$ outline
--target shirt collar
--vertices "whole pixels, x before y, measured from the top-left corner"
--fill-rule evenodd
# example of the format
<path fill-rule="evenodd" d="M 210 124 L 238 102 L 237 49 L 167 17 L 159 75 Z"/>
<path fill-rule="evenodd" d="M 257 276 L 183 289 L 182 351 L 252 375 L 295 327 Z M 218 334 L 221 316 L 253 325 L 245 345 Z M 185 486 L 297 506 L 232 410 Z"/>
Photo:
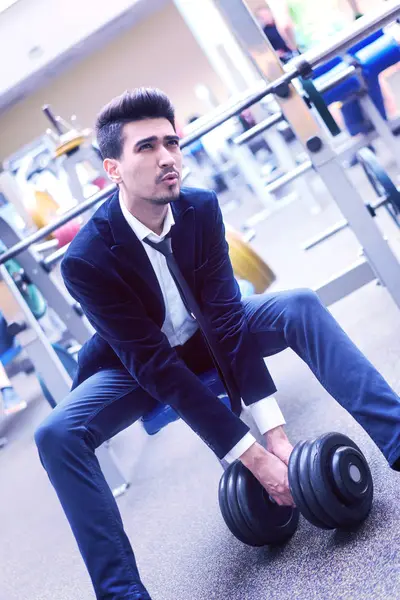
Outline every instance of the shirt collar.
<path fill-rule="evenodd" d="M 168 205 L 167 212 L 165 217 L 162 231 L 160 235 L 157 234 L 150 229 L 130 213 L 122 199 L 121 194 L 119 194 L 119 202 L 122 213 L 128 224 L 139 239 L 142 241 L 147 237 L 156 242 L 162 241 L 170 231 L 175 222 L 170 203 Z"/>

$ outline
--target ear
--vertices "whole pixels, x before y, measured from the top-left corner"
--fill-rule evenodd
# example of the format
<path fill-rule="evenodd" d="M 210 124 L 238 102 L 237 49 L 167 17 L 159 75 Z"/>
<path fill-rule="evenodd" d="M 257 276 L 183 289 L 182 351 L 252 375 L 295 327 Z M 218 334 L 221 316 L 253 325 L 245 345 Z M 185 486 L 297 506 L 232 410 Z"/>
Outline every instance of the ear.
<path fill-rule="evenodd" d="M 119 162 L 115 159 L 106 158 L 103 162 L 103 166 L 109 178 L 112 182 L 116 184 L 121 183 L 122 179 L 119 169 Z"/>

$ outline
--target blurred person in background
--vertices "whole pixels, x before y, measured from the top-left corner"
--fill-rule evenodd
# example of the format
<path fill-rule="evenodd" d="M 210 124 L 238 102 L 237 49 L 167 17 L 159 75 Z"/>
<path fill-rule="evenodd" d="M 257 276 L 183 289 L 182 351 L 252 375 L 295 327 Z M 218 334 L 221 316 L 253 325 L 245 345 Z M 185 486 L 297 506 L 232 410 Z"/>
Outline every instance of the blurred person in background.
<path fill-rule="evenodd" d="M 291 59 L 297 52 L 297 44 L 295 34 L 294 27 L 288 28 L 288 39 L 285 41 L 278 29 L 272 12 L 268 5 L 265 4 L 264 6 L 260 6 L 256 11 L 255 15 L 267 38 L 270 42 L 282 62 L 284 63 Z"/>
<path fill-rule="evenodd" d="M 351 23 L 354 18 L 362 15 L 363 6 L 358 2 L 356 6 L 357 14 L 351 2 L 350 6 L 353 10 L 353 16 L 341 9 L 338 0 L 325 0 L 321 3 L 317 0 L 270 0 L 259 6 L 255 14 L 267 37 L 273 46 L 278 45 L 278 56 L 286 47 L 293 53 L 306 51 L 325 42 L 332 36 L 338 33 Z M 379 80 L 388 117 L 392 118 L 397 115 L 397 104 L 392 90 L 388 82 L 388 77 L 393 71 L 393 67 L 380 74 Z M 278 41 L 277 33 L 282 42 Z M 339 116 L 335 113 L 335 119 Z M 392 35 L 396 34 L 391 30 Z M 397 42 L 400 39 L 396 36 Z M 374 5 L 378 5 L 377 0 Z"/>

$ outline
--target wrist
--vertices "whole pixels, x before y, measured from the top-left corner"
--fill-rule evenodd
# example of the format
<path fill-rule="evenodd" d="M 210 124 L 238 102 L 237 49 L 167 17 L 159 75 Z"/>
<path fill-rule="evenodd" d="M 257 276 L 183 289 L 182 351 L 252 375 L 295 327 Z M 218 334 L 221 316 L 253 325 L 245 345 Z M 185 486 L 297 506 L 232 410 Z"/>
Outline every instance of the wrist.
<path fill-rule="evenodd" d="M 274 442 L 283 440 L 287 441 L 288 439 L 286 434 L 282 425 L 280 425 L 264 433 L 264 440 L 265 438 L 267 445 L 267 449 L 269 444 L 273 444 Z"/>
<path fill-rule="evenodd" d="M 249 470 L 253 472 L 256 466 L 260 460 L 265 460 L 268 456 L 270 454 L 262 445 L 257 442 L 255 442 L 252 446 L 245 451 L 239 458 L 239 459 Z"/>

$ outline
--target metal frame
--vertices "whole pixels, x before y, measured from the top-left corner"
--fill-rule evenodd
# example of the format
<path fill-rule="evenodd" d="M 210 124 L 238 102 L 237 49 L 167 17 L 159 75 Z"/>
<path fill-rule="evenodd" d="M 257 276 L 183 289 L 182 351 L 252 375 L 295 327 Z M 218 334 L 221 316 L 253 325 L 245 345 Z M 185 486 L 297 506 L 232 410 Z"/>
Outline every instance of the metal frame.
<path fill-rule="evenodd" d="M 313 249 L 325 241 L 333 237 L 338 233 L 349 227 L 349 223 L 344 219 L 342 219 L 330 227 L 326 229 L 320 234 L 308 240 L 301 248 L 306 251 Z M 369 206 L 371 210 L 375 211 L 379 208 L 386 205 L 388 201 L 388 196 L 382 196 L 378 202 Z"/>
<path fill-rule="evenodd" d="M 214 0 L 231 28 L 235 32 L 235 25 L 244 26 L 239 22 L 242 15 L 247 25 L 249 17 L 253 25 L 244 38 L 236 33 L 237 38 L 245 52 L 255 43 L 257 52 L 257 46 L 261 48 L 260 58 L 265 57 L 266 46 L 272 51 L 273 57 L 269 65 L 275 65 L 275 76 L 268 78 L 272 81 L 269 83 L 256 61 L 256 67 L 264 79 L 256 84 L 240 97 L 239 96 L 215 109 L 196 121 L 192 127 L 185 127 L 189 134 L 182 140 L 181 147 L 186 147 L 216 127 L 260 101 L 268 94 L 274 93 L 278 89 L 295 79 L 304 70 L 304 66 L 315 67 L 338 55 L 343 55 L 351 47 L 366 36 L 396 19 L 400 14 L 400 4 L 394 0 L 386 2 L 385 10 L 379 11 L 371 11 L 371 14 L 361 18 L 342 34 L 336 35 L 331 43 L 305 53 L 298 58 L 291 61 L 283 68 L 266 38 L 247 8 L 243 5 L 245 12 L 238 18 L 234 15 L 239 0 Z M 251 58 L 253 64 L 255 59 Z"/>
<path fill-rule="evenodd" d="M 64 213 L 59 219 L 40 229 L 38 231 L 17 243 L 5 253 L 0 256 L 0 265 L 10 259 L 15 257 L 35 243 L 45 240 L 48 236 L 59 228 L 73 219 L 103 202 L 113 193 L 116 191 L 117 187 L 115 185 L 111 185 L 70 210 Z"/>
<path fill-rule="evenodd" d="M 394 158 L 400 168 L 400 143 L 394 135 L 390 124 L 384 120 L 370 98 L 359 67 L 351 65 L 333 77 L 328 77 L 328 73 L 324 78 L 324 83 L 317 86 L 318 91 L 322 93 L 343 82 L 350 77 L 356 75 L 360 80 L 364 93 L 358 93 L 357 97 L 361 104 L 366 116 L 374 126 L 374 135 L 355 140 L 340 147 L 335 144 L 336 140 L 331 140 L 338 156 L 343 155 L 343 160 L 374 139 L 379 136 L 384 141 L 391 151 Z M 282 139 L 274 149 L 287 172 L 264 188 L 264 195 L 269 198 L 280 188 L 312 169 L 313 165 L 311 161 L 307 161 L 299 165 L 295 163 Z M 276 139 L 276 134 L 273 130 L 274 126 L 283 120 L 283 115 L 279 111 L 262 121 L 249 130 L 239 135 L 233 140 L 234 144 L 240 146 L 267 132 L 270 136 L 274 134 Z M 245 224 L 245 229 L 250 228 L 268 218 L 274 209 L 286 206 L 287 202 L 281 202 L 276 206 L 269 201 L 266 208 L 257 213 L 248 219 Z M 297 190 L 301 198 L 307 200 L 313 208 L 320 208 L 313 196 L 310 178 L 303 177 L 297 184 Z M 284 152 L 279 150 L 283 144 Z M 289 143 L 289 148 L 293 145 Z"/>
<path fill-rule="evenodd" d="M 24 270 L 30 279 L 32 283 L 36 285 L 45 298 L 49 306 L 59 315 L 74 339 L 82 345 L 93 335 L 94 330 L 86 318 L 81 316 L 76 309 L 76 304 L 66 290 L 62 288 L 56 280 L 53 274 L 47 272 L 40 262 L 40 257 L 31 246 L 17 255 L 18 262 Z M 20 236 L 5 220 L 0 217 L 0 238 L 8 248 L 17 244 L 23 239 Z"/>
<path fill-rule="evenodd" d="M 28 356 L 34 367 L 36 372 L 40 374 L 45 384 L 56 403 L 61 402 L 70 392 L 72 382 L 70 377 L 57 355 L 45 333 L 22 296 L 4 264 L 0 268 L 0 274 L 24 315 L 25 321 L 28 327 L 18 335 L 18 339 Z M 36 285 L 45 298 L 48 304 L 62 320 L 73 337 L 81 344 L 88 340 L 95 331 L 84 316 L 79 316 L 74 307 L 72 299 L 56 282 L 51 274 L 47 273 L 39 262 L 32 247 L 18 255 L 18 261 L 32 283 Z M 113 456 L 111 448 L 106 442 L 95 451 L 103 473 L 114 496 L 118 497 L 128 488 L 129 484 Z M 0 218 L 0 239 L 7 245 L 13 245 L 21 240 L 20 236 L 4 219 Z"/>
<path fill-rule="evenodd" d="M 25 321 L 28 327 L 17 336 L 20 343 L 34 366 L 36 372 L 40 374 L 45 384 L 57 404 L 70 392 L 72 381 L 53 348 L 51 344 L 36 318 L 33 315 L 29 307 L 19 291 L 17 286 L 7 270 L 6 265 L 1 265 L 0 270 L 1 276 L 17 303 L 19 307 L 23 312 Z"/>
<path fill-rule="evenodd" d="M 68 187 L 70 188 L 73 198 L 79 203 L 84 202 L 85 200 L 81 183 L 78 176 L 77 166 L 86 162 L 89 162 L 95 170 L 97 170 L 99 174 L 105 175 L 102 162 L 93 149 L 85 142 L 71 154 L 65 154 L 56 159 L 58 168 L 64 170 L 68 179 Z"/>
<path fill-rule="evenodd" d="M 245 222 L 244 229 L 250 228 L 266 219 L 275 211 L 280 209 L 299 197 L 310 207 L 311 212 L 320 211 L 320 206 L 318 200 L 314 195 L 310 178 L 306 176 L 296 182 L 295 193 L 290 194 L 284 199 L 280 198 L 277 202 L 273 195 L 282 187 L 297 179 L 301 175 L 312 169 L 312 163 L 307 161 L 299 166 L 295 159 L 298 144 L 297 139 L 287 144 L 279 133 L 275 130 L 275 126 L 285 118 L 279 111 L 265 119 L 247 131 L 236 137 L 233 141 L 233 149 L 234 157 L 241 156 L 237 147 L 242 149 L 248 142 L 261 135 L 265 138 L 280 166 L 286 173 L 267 185 L 260 181 L 258 189 L 266 207 L 251 217 Z M 260 180 L 258 172 L 256 177 Z"/>
<path fill-rule="evenodd" d="M 0 191 L 4 196 L 16 209 L 18 214 L 20 215 L 27 227 L 33 227 L 33 223 L 32 218 L 23 201 L 22 191 L 18 183 L 12 174 L 7 171 L 1 171 L 1 163 L 0 166 Z"/>
<path fill-rule="evenodd" d="M 336 39 L 332 45 L 303 55 L 299 68 L 293 73 L 289 65 L 289 74 L 283 74 L 283 68 L 271 45 L 256 22 L 243 0 L 216 0 L 217 5 L 239 41 L 244 51 L 267 82 L 272 79 L 278 103 L 283 114 L 297 137 L 310 157 L 313 167 L 320 176 L 358 239 L 373 271 L 385 286 L 396 304 L 400 309 L 400 265 L 365 206 L 362 198 L 349 179 L 331 145 L 329 138 L 290 81 L 295 78 L 305 59 L 310 66 L 314 66 L 346 50 L 369 32 L 377 29 L 400 14 L 400 4 L 390 3 L 385 11 L 377 16 L 361 19 L 351 29 L 351 35 L 347 32 Z M 281 94 L 283 84 L 287 93 Z"/>
<path fill-rule="evenodd" d="M 369 283 L 377 280 L 376 275 L 371 266 L 365 259 L 361 259 L 348 269 L 340 273 L 327 281 L 314 290 L 318 295 L 323 303 L 327 306 L 331 305 Z"/>
<path fill-rule="evenodd" d="M 366 115 L 370 120 L 377 134 L 383 141 L 391 153 L 400 170 L 400 142 L 398 138 L 394 136 L 387 122 L 383 118 L 367 93 L 364 93 L 359 99 L 361 107 Z"/>

